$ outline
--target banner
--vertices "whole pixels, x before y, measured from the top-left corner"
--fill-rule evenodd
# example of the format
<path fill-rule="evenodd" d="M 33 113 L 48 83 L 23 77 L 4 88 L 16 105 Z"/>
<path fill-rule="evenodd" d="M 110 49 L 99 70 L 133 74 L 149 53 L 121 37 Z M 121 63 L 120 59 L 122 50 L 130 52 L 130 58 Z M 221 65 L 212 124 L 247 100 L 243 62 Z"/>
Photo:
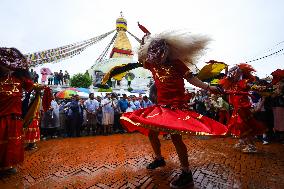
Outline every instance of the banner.
<path fill-rule="evenodd" d="M 68 58 L 71 58 L 79 54 L 83 51 L 88 47 L 94 44 L 103 39 L 115 31 L 116 30 L 111 31 L 96 37 L 86 40 L 68 45 L 63 46 L 58 48 L 50 49 L 38 52 L 30 53 L 25 55 L 28 60 L 29 61 L 31 66 L 37 66 L 42 64 L 49 63 L 58 62 Z"/>

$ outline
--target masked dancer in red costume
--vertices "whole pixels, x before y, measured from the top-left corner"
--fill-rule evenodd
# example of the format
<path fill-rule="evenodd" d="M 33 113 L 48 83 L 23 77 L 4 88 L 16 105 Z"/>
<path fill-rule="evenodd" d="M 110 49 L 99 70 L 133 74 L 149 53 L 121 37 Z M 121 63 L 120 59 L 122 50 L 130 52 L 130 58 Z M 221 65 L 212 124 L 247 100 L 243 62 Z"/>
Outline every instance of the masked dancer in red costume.
<path fill-rule="evenodd" d="M 33 83 L 29 75 L 28 68 L 28 63 L 26 59 L 21 52 L 14 48 L 0 48 L 0 166 L 1 172 L 8 173 L 15 173 L 16 171 L 15 166 L 20 163 L 24 161 L 24 148 L 23 144 L 24 140 L 23 133 L 22 106 L 22 100 L 23 89 L 27 91 L 31 91 L 33 87 Z"/>
<path fill-rule="evenodd" d="M 245 153 L 252 153 L 257 152 L 256 147 L 254 143 L 254 138 L 257 134 L 262 135 L 265 131 L 265 127 L 262 123 L 258 121 L 253 117 L 253 113 L 251 111 L 251 103 L 249 97 L 249 92 L 251 88 L 250 85 L 256 78 L 251 73 L 255 71 L 250 65 L 244 63 L 233 67 L 229 70 L 228 75 L 218 83 L 222 86 L 225 92 L 229 94 L 229 103 L 233 105 L 234 109 L 228 125 L 229 132 L 236 136 L 240 138 L 238 143 L 234 147 L 241 150 Z"/>
<path fill-rule="evenodd" d="M 126 113 L 120 118 L 121 122 L 129 132 L 138 131 L 149 137 L 155 156 L 154 161 L 147 166 L 147 169 L 155 169 L 165 165 L 165 161 L 161 153 L 161 145 L 157 135 L 167 133 L 171 134 L 171 138 L 177 152 L 181 164 L 182 174 L 177 178 L 173 180 L 170 184 L 172 188 L 184 188 L 193 185 L 193 181 L 192 174 L 189 167 L 187 148 L 182 139 L 182 134 L 199 134 L 224 135 L 227 130 L 225 126 L 200 114 L 189 110 L 187 106 L 184 83 L 184 79 L 196 86 L 213 92 L 218 91 L 215 87 L 210 86 L 197 79 L 192 73 L 191 68 L 195 66 L 196 60 L 209 41 L 207 37 L 185 33 L 168 32 L 153 37 L 149 36 L 144 37 L 145 43 L 140 48 L 138 54 L 139 58 L 139 62 L 143 63 L 144 68 L 148 69 L 152 72 L 157 90 L 157 104 L 151 107 L 140 109 L 130 113 Z"/>

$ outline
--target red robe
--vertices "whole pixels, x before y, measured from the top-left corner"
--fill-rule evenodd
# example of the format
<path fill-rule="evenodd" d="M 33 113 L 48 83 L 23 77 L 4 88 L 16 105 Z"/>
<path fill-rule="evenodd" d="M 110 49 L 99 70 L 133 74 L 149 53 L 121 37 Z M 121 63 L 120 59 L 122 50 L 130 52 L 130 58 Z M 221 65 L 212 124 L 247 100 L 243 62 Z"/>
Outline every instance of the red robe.
<path fill-rule="evenodd" d="M 250 109 L 251 109 L 251 103 L 249 99 L 249 88 L 247 84 L 247 80 L 245 79 L 239 81 L 239 82 L 235 83 L 231 83 L 228 85 L 229 80 L 225 79 L 221 80 L 221 84 L 224 83 L 226 87 L 229 94 L 229 103 L 233 105 L 234 109 L 231 117 L 228 124 L 228 128 L 231 133 L 242 138 L 246 137 L 253 136 L 264 133 L 266 128 L 264 124 L 256 120 L 253 116 L 253 114 Z"/>
<path fill-rule="evenodd" d="M 138 131 L 148 136 L 149 130 L 159 131 L 161 135 L 165 133 L 178 134 L 191 134 L 224 135 L 227 131 L 226 127 L 220 123 L 195 112 L 189 110 L 187 106 L 187 101 L 184 84 L 184 76 L 189 70 L 182 62 L 177 60 L 178 61 L 172 61 L 170 65 L 148 64 L 146 62 L 146 68 L 152 72 L 156 87 L 157 87 L 157 105 L 150 107 L 137 110 L 133 112 L 123 114 L 120 119 L 121 122 L 129 132 Z"/>
<path fill-rule="evenodd" d="M 33 81 L 26 79 L 21 80 L 13 76 L 8 79 L 7 77 L 3 78 L 0 78 L 0 139 L 0 167 L 3 168 L 14 166 L 19 163 L 23 162 L 24 158 L 23 140 L 24 140 L 23 134 L 22 113 L 22 95 L 23 89 L 27 90 L 31 90 L 33 86 Z"/>

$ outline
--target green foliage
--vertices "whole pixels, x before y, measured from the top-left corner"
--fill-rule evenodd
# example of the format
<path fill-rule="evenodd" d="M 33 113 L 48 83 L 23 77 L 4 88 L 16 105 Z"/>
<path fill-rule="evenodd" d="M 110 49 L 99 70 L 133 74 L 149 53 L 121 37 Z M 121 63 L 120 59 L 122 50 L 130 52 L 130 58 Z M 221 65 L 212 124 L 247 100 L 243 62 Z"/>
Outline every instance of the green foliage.
<path fill-rule="evenodd" d="M 112 92 L 113 91 L 112 88 L 104 89 L 105 88 L 100 88 L 99 87 L 98 92 Z"/>
<path fill-rule="evenodd" d="M 80 74 L 75 74 L 70 80 L 70 86 L 75 87 L 80 87 L 87 88 L 92 84 L 92 80 L 88 73 L 83 74 L 79 73 Z"/>
<path fill-rule="evenodd" d="M 133 90 L 130 86 L 127 90 L 130 92 Z"/>
<path fill-rule="evenodd" d="M 85 71 L 84 75 L 88 75 L 90 77 L 89 73 L 86 69 L 86 73 Z"/>

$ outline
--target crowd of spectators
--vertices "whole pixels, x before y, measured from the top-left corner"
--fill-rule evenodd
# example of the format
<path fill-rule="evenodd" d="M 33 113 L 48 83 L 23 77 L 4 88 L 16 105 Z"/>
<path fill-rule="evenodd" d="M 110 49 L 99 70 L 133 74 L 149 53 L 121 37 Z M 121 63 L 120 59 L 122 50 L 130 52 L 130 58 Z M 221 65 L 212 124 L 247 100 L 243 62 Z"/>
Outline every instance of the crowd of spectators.
<path fill-rule="evenodd" d="M 67 70 L 65 70 L 64 74 L 63 72 L 61 69 L 59 72 L 50 73 L 50 74 L 42 76 L 41 80 L 41 84 L 54 85 L 69 85 L 70 77 L 70 76 Z M 39 83 L 39 74 L 35 71 L 32 68 L 30 71 L 30 74 L 34 83 Z"/>
<path fill-rule="evenodd" d="M 49 76 L 48 74 L 47 80 L 47 84 L 50 85 L 69 85 L 70 76 L 68 72 L 66 70 L 64 74 L 61 69 L 59 72 L 55 72 L 50 74 Z"/>
<path fill-rule="evenodd" d="M 139 97 L 123 95 L 119 97 L 114 93 L 107 94 L 103 97 L 99 96 L 95 97 L 91 92 L 88 99 L 80 99 L 78 95 L 72 96 L 71 100 L 57 100 L 54 94 L 54 99 L 52 100 L 50 110 L 42 114 L 41 124 L 42 136 L 44 138 L 71 137 L 76 137 L 94 135 L 107 135 L 115 133 L 126 133 L 119 121 L 121 115 L 125 112 L 131 112 L 140 108 L 145 108 L 154 104 L 145 96 L 140 95 Z"/>
<path fill-rule="evenodd" d="M 122 133 L 126 132 L 123 128 L 119 121 L 120 116 L 125 112 L 131 112 L 138 109 L 152 106 L 155 100 L 151 100 L 146 96 L 139 95 L 139 97 L 123 94 L 120 98 L 114 93 L 110 93 L 103 97 L 99 96 L 95 97 L 92 92 L 87 100 L 81 99 L 77 95 L 73 96 L 71 100 L 60 100 L 54 99 L 51 104 L 51 109 L 42 116 L 41 127 L 42 128 L 44 137 L 55 137 L 59 136 L 66 137 L 74 137 L 90 135 L 107 135 L 115 133 Z M 250 98 L 252 104 L 251 109 L 254 113 L 255 117 L 266 124 L 267 128 L 267 132 L 260 137 L 264 144 L 268 144 L 272 140 L 283 140 L 282 132 L 277 132 L 283 130 L 284 117 L 280 115 L 284 115 L 284 83 L 279 82 L 278 89 L 271 95 L 266 96 L 260 95 L 256 92 L 251 92 Z M 233 109 L 229 102 L 228 96 L 219 94 L 210 94 L 208 91 L 202 90 L 194 92 L 187 91 L 188 104 L 188 108 L 222 123 L 226 126 L 228 125 Z"/>

